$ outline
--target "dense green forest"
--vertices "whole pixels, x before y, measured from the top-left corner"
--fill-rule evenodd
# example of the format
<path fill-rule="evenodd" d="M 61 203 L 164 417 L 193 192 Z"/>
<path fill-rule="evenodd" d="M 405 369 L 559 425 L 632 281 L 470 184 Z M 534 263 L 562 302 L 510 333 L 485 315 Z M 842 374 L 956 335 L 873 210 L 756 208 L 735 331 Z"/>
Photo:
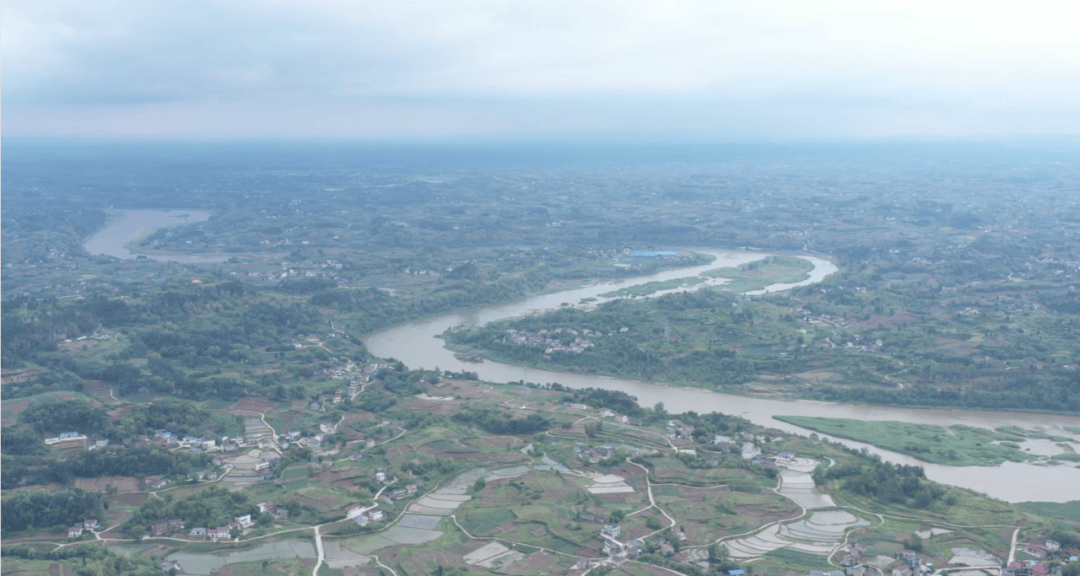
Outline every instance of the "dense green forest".
<path fill-rule="evenodd" d="M 929 508 L 935 506 L 955 504 L 957 499 L 948 497 L 948 490 L 941 485 L 927 481 L 922 467 L 887 463 L 875 458 L 864 458 L 861 462 L 845 464 L 829 468 L 824 465 L 818 466 L 813 475 L 816 484 L 825 487 L 830 480 L 840 482 L 843 488 L 856 494 L 916 508 Z"/>
<path fill-rule="evenodd" d="M 454 421 L 475 426 L 493 434 L 510 435 L 525 435 L 543 431 L 551 428 L 551 422 L 546 418 L 537 414 L 531 414 L 524 418 L 514 418 L 509 413 L 495 409 L 478 409 L 466 408 L 452 416 Z"/>
<path fill-rule="evenodd" d="M 88 493 L 78 489 L 64 489 L 56 491 L 21 491 L 4 498 L 0 510 L 0 526 L 5 533 L 15 532 L 30 528 L 50 528 L 58 526 L 65 528 L 75 524 L 82 524 L 83 520 L 98 517 L 103 512 L 101 495 Z"/>
<path fill-rule="evenodd" d="M 0 485 L 4 489 L 10 489 L 29 484 L 68 483 L 75 478 L 95 478 L 105 476 L 129 476 L 170 475 L 185 476 L 189 473 L 209 465 L 212 456 L 205 454 L 193 454 L 149 448 L 125 448 L 114 451 L 92 451 L 80 452 L 64 460 L 57 460 L 49 457 L 17 456 L 4 455 L 0 472 Z"/>

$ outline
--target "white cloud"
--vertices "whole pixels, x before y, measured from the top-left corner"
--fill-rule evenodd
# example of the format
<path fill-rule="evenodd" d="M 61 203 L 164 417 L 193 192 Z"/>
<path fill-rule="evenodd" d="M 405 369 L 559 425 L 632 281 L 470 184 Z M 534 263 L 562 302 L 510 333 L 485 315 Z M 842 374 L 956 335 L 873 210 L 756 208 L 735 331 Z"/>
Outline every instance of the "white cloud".
<path fill-rule="evenodd" d="M 755 109 L 779 105 L 828 115 L 848 111 L 861 119 L 895 112 L 880 124 L 890 129 L 917 109 L 926 117 L 958 108 L 983 109 L 989 114 L 1016 108 L 1017 117 L 1034 117 L 1039 108 L 1064 113 L 1057 125 L 1080 129 L 1080 25 L 1065 2 L 858 1 L 650 2 L 640 0 L 559 2 L 532 0 L 452 2 L 424 1 L 184 2 L 8 0 L 0 28 L 5 68 L 4 95 L 9 115 L 56 107 L 109 107 L 174 103 L 192 107 L 238 103 L 303 115 L 298 106 L 362 107 L 396 98 L 401 106 L 427 118 L 457 106 L 440 104 L 444 99 L 502 102 L 491 110 L 513 125 L 528 125 L 527 119 L 514 119 L 514 101 L 523 115 L 540 99 L 563 106 L 577 98 L 600 98 L 650 114 L 639 104 L 661 96 L 667 103 L 709 101 Z M 670 111 L 657 110 L 655 120 L 671 116 Z M 458 126 L 461 122 L 448 120 L 437 125 Z M 576 109 L 593 110 L 585 101 Z"/>

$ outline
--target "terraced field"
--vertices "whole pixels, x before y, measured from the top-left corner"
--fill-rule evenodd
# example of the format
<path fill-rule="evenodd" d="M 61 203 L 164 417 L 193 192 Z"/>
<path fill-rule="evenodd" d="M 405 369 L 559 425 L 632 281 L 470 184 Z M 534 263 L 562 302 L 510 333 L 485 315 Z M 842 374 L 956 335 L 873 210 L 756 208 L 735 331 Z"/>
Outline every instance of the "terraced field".
<path fill-rule="evenodd" d="M 724 542 L 734 560 L 745 561 L 760 558 L 768 553 L 784 549 L 827 557 L 840 547 L 848 531 L 861 526 L 868 526 L 870 522 L 836 506 L 829 496 L 818 492 L 810 474 L 818 462 L 808 458 L 793 458 L 777 463 L 785 468 L 781 472 L 778 493 L 793 500 L 806 510 L 806 514 L 797 519 L 772 523 L 753 534 Z"/>

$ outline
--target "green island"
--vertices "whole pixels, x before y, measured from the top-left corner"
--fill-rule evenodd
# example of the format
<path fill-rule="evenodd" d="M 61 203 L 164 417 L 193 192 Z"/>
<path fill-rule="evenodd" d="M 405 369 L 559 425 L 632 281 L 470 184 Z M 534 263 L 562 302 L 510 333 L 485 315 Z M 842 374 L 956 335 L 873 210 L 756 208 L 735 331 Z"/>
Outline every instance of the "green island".
<path fill-rule="evenodd" d="M 624 288 L 600 294 L 600 297 L 607 298 L 642 296 L 647 296 L 663 290 L 668 290 L 694 286 L 706 282 L 705 278 L 695 277 L 683 278 L 664 281 L 655 281 Z"/>
<path fill-rule="evenodd" d="M 797 283 L 806 280 L 810 277 L 809 273 L 815 266 L 806 259 L 789 256 L 772 256 L 765 259 L 749 263 L 733 268 L 723 268 L 709 271 L 703 274 L 710 277 L 727 279 L 731 281 L 720 286 L 722 290 L 740 293 L 761 290 L 770 285 L 777 284 Z"/>
<path fill-rule="evenodd" d="M 774 416 L 775 419 L 818 432 L 859 441 L 912 456 L 926 462 L 962 466 L 994 466 L 1006 461 L 1023 461 L 1031 458 L 1021 450 L 1015 441 L 1023 440 L 1025 436 L 1000 431 L 956 425 L 945 428 L 940 426 L 890 421 L 868 421 L 849 419 L 790 416 Z"/>
<path fill-rule="evenodd" d="M 943 294 L 921 290 L 895 275 L 891 291 L 872 292 L 861 286 L 872 280 L 862 272 L 842 269 L 816 284 L 753 297 L 730 293 L 727 285 L 646 298 L 618 298 L 587 310 L 568 308 L 475 327 L 457 327 L 443 334 L 444 340 L 461 351 L 504 362 L 554 370 L 632 378 L 722 390 L 729 393 L 807 398 L 836 402 L 925 407 L 949 406 L 998 410 L 1044 410 L 1071 414 L 1080 409 L 1080 396 L 1073 397 L 1077 366 L 1063 362 L 1080 352 L 1074 333 L 1077 325 L 1037 302 L 1053 303 L 1068 290 L 1013 286 L 1006 296 L 994 292 L 996 301 L 1015 298 L 1016 309 L 976 310 L 963 304 L 975 298 L 983 302 L 990 287 L 977 285 Z"/>

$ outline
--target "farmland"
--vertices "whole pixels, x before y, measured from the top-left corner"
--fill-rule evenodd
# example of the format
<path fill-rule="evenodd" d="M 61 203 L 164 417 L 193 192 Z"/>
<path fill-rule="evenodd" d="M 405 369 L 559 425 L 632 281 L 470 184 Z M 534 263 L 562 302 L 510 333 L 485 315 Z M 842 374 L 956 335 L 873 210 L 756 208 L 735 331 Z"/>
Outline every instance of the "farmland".
<path fill-rule="evenodd" d="M 222 480 L 176 482 L 150 492 L 132 477 L 79 481 L 86 490 L 101 491 L 106 507 L 99 536 L 131 558 L 175 559 L 190 574 L 288 573 L 320 562 L 312 542 L 320 538 L 326 551 L 322 561 L 331 574 L 374 574 L 380 564 L 406 574 L 430 573 L 438 566 L 519 574 L 582 573 L 592 566 L 615 564 L 623 574 L 648 574 L 681 558 L 707 563 L 711 545 L 731 550 L 725 565 L 748 566 L 761 573 L 794 576 L 804 570 L 837 564 L 853 539 L 865 543 L 864 555 L 893 556 L 918 532 L 947 525 L 945 518 L 962 518 L 970 528 L 938 530 L 924 540 L 926 559 L 946 563 L 955 549 L 987 550 L 999 557 L 1007 555 L 1011 525 L 1033 535 L 1047 532 L 1048 525 L 1009 506 L 955 489 L 936 505 L 948 514 L 879 501 L 853 490 L 844 479 L 816 485 L 809 472 L 826 458 L 842 467 L 866 466 L 862 457 L 824 442 L 769 432 L 770 440 L 752 462 L 687 434 L 695 426 L 729 425 L 744 441 L 758 443 L 763 431 L 726 415 L 661 415 L 645 408 L 643 422 L 630 426 L 611 410 L 567 404 L 564 391 L 425 376 L 422 393 L 406 396 L 381 414 L 369 414 L 350 401 L 333 416 L 300 405 L 249 398 L 231 406 L 262 413 L 274 429 L 313 430 L 335 421 L 334 442 L 296 442 L 285 451 L 266 442 L 222 457 Z M 265 515 L 224 543 L 178 532 L 148 540 L 158 546 L 149 549 L 132 541 L 131 517 L 144 517 L 157 499 L 215 501 L 217 486 L 234 486 L 246 504 L 271 501 L 290 512 L 287 518 Z M 504 411 L 508 417 L 542 416 L 548 428 L 526 435 L 489 434 L 457 415 Z M 230 484 L 232 474 L 252 474 L 245 467 L 265 458 L 278 460 L 270 475 Z M 33 531 L 11 535 L 12 543 L 67 543 L 56 533 Z M 388 393 L 390 376 L 365 388 L 374 398 Z M 363 526 L 353 521 L 348 510 L 358 507 L 368 519 Z M 603 536 L 600 529 L 618 525 L 618 537 Z M 435 415 L 426 409 L 435 402 L 447 411 Z M 993 433 L 1018 438 L 1018 430 L 1002 430 Z M 528 406 L 521 406 L 522 391 L 528 391 Z M 806 534 L 820 541 L 810 546 Z"/>

